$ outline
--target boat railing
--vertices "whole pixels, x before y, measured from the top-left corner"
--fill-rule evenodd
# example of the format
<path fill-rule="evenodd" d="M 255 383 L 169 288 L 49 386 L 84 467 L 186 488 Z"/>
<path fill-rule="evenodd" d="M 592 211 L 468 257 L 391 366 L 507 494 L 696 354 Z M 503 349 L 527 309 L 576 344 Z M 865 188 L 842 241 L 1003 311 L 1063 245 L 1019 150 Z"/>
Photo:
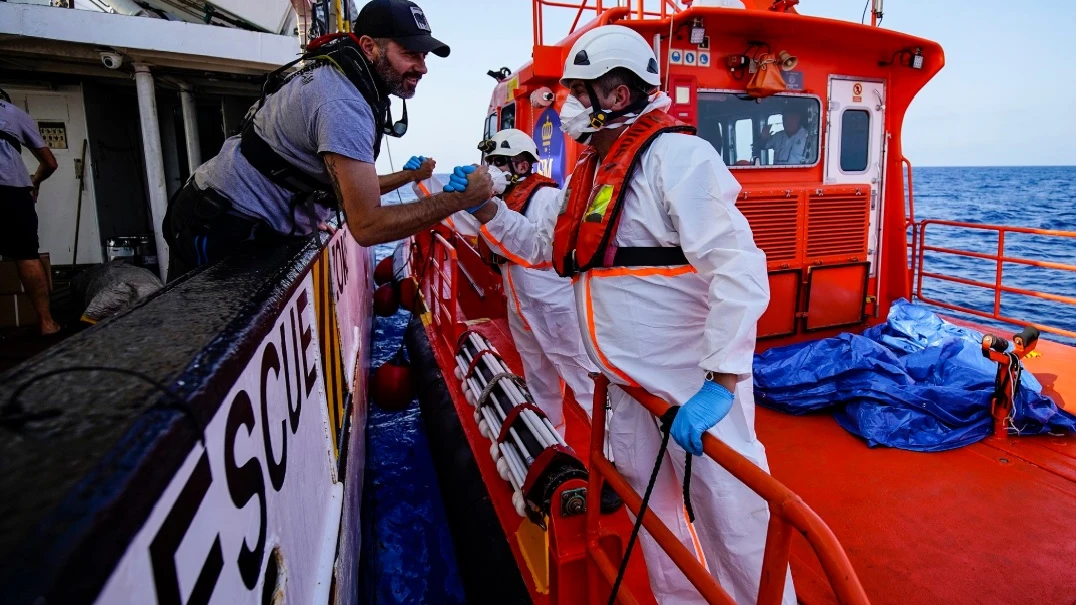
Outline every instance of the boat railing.
<path fill-rule="evenodd" d="M 793 534 L 798 533 L 805 537 L 817 558 L 838 602 L 843 605 L 865 604 L 869 601 L 845 551 L 829 527 L 793 492 L 749 460 L 715 437 L 703 434 L 704 453 L 769 504 L 770 514 L 757 604 L 762 605 L 777 605 L 781 603 L 790 558 Z M 605 404 L 609 383 L 605 376 L 596 378 L 595 401 L 593 408 L 587 514 L 587 553 L 597 570 L 611 586 L 617 575 L 617 568 L 601 541 L 603 536 L 599 529 L 599 501 L 603 480 L 619 494 L 633 514 L 638 515 L 642 501 L 641 497 L 605 456 L 603 449 L 606 418 Z M 660 519 L 651 513 L 643 516 L 643 526 L 708 602 L 734 605 L 734 601 Z M 669 404 L 641 388 L 618 385 L 656 417 L 661 417 L 669 408 Z M 617 595 L 619 603 L 635 604 L 641 600 L 622 585 Z M 596 583 L 591 581 L 593 598 Z"/>
<path fill-rule="evenodd" d="M 592 11 L 596 17 L 601 16 L 607 18 L 619 16 L 641 20 L 648 19 L 665 19 L 685 8 L 674 0 L 651 0 L 649 8 L 646 0 L 626 0 L 626 7 L 615 0 L 582 0 L 575 2 L 568 0 L 532 0 L 532 11 L 533 42 L 536 47 L 544 43 L 544 24 L 545 8 L 555 8 L 574 9 L 576 13 L 568 34 L 576 31 L 584 14 Z"/>
<path fill-rule="evenodd" d="M 457 252 L 454 246 L 438 233 L 431 231 L 432 243 L 430 248 L 429 257 L 420 261 L 429 265 L 421 271 L 429 271 L 429 279 L 421 281 L 423 289 L 422 293 L 430 314 L 430 320 L 436 328 L 436 333 L 441 334 L 449 346 L 453 347 L 461 332 L 461 321 L 458 303 L 458 278 L 459 272 Z"/>
<path fill-rule="evenodd" d="M 907 157 L 901 156 L 902 176 L 906 175 L 905 215 L 906 219 L 905 227 L 908 251 L 907 282 L 907 291 L 912 292 L 915 278 L 917 251 L 916 226 L 915 214 L 913 176 L 913 168 Z"/>
<path fill-rule="evenodd" d="M 1076 272 L 1076 264 L 1072 264 L 1012 256 L 1006 253 L 1006 236 L 1010 234 L 1021 234 L 1071 240 L 1076 239 L 1076 232 L 929 219 L 915 223 L 913 232 L 915 267 L 915 296 L 923 302 L 939 307 L 997 321 L 1024 326 L 1033 326 L 1041 331 L 1076 339 L 1076 332 L 1055 326 L 1012 318 L 1002 313 L 1002 294 L 1012 294 L 1076 306 L 1076 297 L 1049 293 L 1004 284 L 1005 264 L 1010 264 L 1051 270 L 1054 275 L 1064 275 L 1060 272 Z M 941 301 L 924 293 L 924 283 L 928 280 L 936 280 L 988 290 L 993 294 L 992 309 L 986 311 L 965 305 Z M 994 283 L 950 275 L 925 267 L 926 253 L 934 253 L 938 259 L 956 257 L 985 260 L 994 262 Z M 928 241 L 928 232 L 939 231 L 933 226 L 940 228 L 965 230 L 996 235 L 996 253 L 989 253 L 934 244 Z M 1047 284 L 1055 280 L 1042 279 Z"/>

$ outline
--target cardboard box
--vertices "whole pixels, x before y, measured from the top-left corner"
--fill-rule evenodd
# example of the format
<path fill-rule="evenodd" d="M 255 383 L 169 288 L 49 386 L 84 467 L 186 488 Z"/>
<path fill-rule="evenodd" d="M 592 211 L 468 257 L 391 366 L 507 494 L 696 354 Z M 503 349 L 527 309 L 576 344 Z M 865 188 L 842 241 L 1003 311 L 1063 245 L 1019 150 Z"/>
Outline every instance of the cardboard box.
<path fill-rule="evenodd" d="M 17 270 L 16 261 L 12 260 L 4 260 L 0 262 L 0 296 L 5 295 L 24 293 L 25 291 L 19 278 Z M 44 265 L 45 271 L 49 281 L 49 289 L 51 293 L 53 287 L 52 280 L 50 256 L 49 253 L 42 253 L 40 257 Z"/>
<path fill-rule="evenodd" d="M 0 294 L 0 327 L 16 327 L 37 325 L 40 321 L 27 294 Z"/>

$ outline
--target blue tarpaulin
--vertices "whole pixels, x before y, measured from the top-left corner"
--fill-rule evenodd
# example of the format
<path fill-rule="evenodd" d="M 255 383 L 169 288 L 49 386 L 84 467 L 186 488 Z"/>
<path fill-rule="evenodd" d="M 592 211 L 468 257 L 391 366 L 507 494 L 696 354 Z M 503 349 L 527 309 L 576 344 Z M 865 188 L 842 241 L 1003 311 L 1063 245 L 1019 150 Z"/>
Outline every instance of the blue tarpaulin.
<path fill-rule="evenodd" d="M 887 322 L 866 330 L 862 335 L 850 334 L 773 349 L 756 356 L 754 367 L 755 397 L 758 404 L 790 414 L 831 411 L 840 425 L 872 446 L 886 446 L 918 451 L 942 451 L 968 445 L 986 437 L 992 430 L 990 402 L 998 365 L 981 355 L 981 334 L 946 322 L 924 307 L 901 300 L 893 304 Z M 1041 386 L 1030 372 L 1023 372 L 1010 431 L 1025 435 L 1067 431 L 1076 433 L 1076 417 L 1058 409 L 1050 398 L 1041 394 Z"/>

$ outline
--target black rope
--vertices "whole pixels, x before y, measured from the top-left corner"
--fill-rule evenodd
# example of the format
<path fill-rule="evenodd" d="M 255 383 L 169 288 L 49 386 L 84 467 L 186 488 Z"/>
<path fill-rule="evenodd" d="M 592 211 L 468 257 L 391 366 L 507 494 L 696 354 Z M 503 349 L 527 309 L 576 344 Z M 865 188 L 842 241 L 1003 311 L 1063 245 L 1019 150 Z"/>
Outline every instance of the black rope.
<path fill-rule="evenodd" d="M 648 484 L 643 496 L 638 515 L 634 525 L 608 601 L 608 605 L 614 604 L 632 552 L 642 526 L 643 518 L 648 509 L 649 500 L 657 480 L 664 457 L 667 450 L 672 424 L 680 408 L 679 406 L 671 406 L 660 418 L 661 424 L 662 440 L 652 473 Z M 685 466 L 684 498 L 688 513 L 692 522 L 694 521 L 694 514 L 691 508 L 689 495 L 691 460 L 691 455 L 688 453 Z"/>
<path fill-rule="evenodd" d="M 685 462 L 685 472 L 683 488 L 683 495 L 686 511 L 690 522 L 694 524 L 695 517 L 690 497 L 690 486 L 692 462 L 692 454 L 687 451 Z"/>
<path fill-rule="evenodd" d="M 0 426 L 16 431 L 28 422 L 57 417 L 64 413 L 63 409 L 49 408 L 34 412 L 27 412 L 19 400 L 20 395 L 33 385 L 47 378 L 67 373 L 80 372 L 109 372 L 138 378 L 154 387 L 157 391 L 165 394 L 170 401 L 167 405 L 158 401 L 152 407 L 158 409 L 175 410 L 181 412 L 191 423 L 204 447 L 206 441 L 204 429 L 194 411 L 186 401 L 170 388 L 143 373 L 130 369 L 101 366 L 72 366 L 45 372 L 35 376 L 20 384 L 12 393 L 0 411 Z"/>

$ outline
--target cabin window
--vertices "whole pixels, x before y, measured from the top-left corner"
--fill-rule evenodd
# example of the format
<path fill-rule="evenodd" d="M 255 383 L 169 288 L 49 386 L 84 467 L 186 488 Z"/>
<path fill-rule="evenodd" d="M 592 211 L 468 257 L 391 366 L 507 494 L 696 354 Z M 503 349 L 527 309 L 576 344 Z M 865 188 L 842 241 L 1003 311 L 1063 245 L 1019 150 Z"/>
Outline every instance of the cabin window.
<path fill-rule="evenodd" d="M 514 103 L 501 108 L 499 130 L 515 128 L 515 111 L 516 107 Z"/>
<path fill-rule="evenodd" d="M 498 113 L 495 111 L 489 115 L 486 121 L 483 134 L 483 140 L 487 140 L 491 138 L 493 134 L 497 131 Z"/>
<path fill-rule="evenodd" d="M 840 167 L 842 172 L 851 173 L 863 172 L 867 169 L 869 162 L 870 124 L 870 114 L 867 110 L 859 109 L 848 109 L 841 115 Z"/>
<path fill-rule="evenodd" d="M 698 96 L 698 134 L 709 141 L 721 154 L 726 164 L 731 167 L 755 166 L 764 167 L 811 166 L 817 163 L 819 156 L 819 126 L 820 104 L 816 98 L 807 96 L 777 95 L 763 99 L 755 99 L 742 93 L 716 92 L 700 92 Z"/>

